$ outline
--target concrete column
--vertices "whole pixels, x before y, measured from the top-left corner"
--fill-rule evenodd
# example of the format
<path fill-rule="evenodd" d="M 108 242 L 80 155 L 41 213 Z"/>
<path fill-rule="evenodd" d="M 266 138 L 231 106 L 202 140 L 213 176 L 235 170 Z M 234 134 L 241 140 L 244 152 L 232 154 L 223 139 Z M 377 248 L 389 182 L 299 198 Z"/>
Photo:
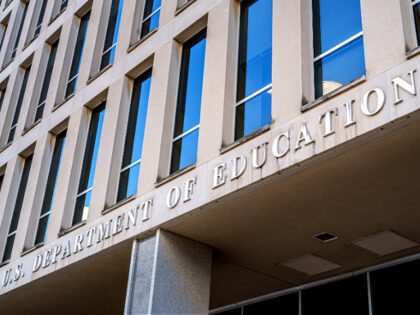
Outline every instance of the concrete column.
<path fill-rule="evenodd" d="M 133 246 L 125 309 L 125 314 L 207 314 L 209 309 L 210 288 L 212 253 L 211 248 L 189 239 L 159 229 L 154 235 L 142 240 L 134 240 Z"/>

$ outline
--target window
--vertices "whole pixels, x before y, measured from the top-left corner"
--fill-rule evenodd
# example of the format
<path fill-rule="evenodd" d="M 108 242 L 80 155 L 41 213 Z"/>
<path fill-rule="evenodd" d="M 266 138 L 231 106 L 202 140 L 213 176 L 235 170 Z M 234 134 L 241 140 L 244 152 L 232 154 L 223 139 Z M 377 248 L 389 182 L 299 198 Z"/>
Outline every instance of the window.
<path fill-rule="evenodd" d="M 6 91 L 5 89 L 1 89 L 0 92 L 0 112 L 3 104 L 3 103 Z"/>
<path fill-rule="evenodd" d="M 337 314 L 346 315 L 351 315 L 355 314 L 362 315 L 369 315 L 369 306 L 367 284 L 367 279 L 366 275 L 361 275 L 346 279 L 307 289 L 302 291 L 302 315 L 316 315 L 320 314 L 327 315 L 333 315 Z"/>
<path fill-rule="evenodd" d="M 320 97 L 340 87 L 365 74 L 363 36 L 360 7 L 360 0 L 339 1 L 331 0 L 313 0 L 313 33 L 314 55 L 315 98 Z"/>
<path fill-rule="evenodd" d="M 41 6 L 39 13 L 39 14 L 35 29 L 34 36 L 37 36 L 39 33 L 41 29 L 42 24 L 45 12 L 46 7 L 48 0 L 43 0 Z"/>
<path fill-rule="evenodd" d="M 17 126 L 20 113 L 28 81 L 31 66 L 28 66 L 25 70 L 25 71 L 22 82 L 21 87 L 16 105 L 12 123 L 10 129 L 8 138 L 7 143 L 9 143 L 13 141 Z"/>
<path fill-rule="evenodd" d="M 412 0 L 412 3 L 414 19 L 416 34 L 417 46 L 419 46 L 420 44 L 420 0 Z"/>
<path fill-rule="evenodd" d="M 2 262 L 8 261 L 10 259 L 16 234 L 24 197 L 28 180 L 33 156 L 31 155 L 25 159 L 23 170 L 21 177 L 17 195 L 9 228 L 6 240 L 6 243 L 2 259 Z"/>
<path fill-rule="evenodd" d="M 66 98 L 75 92 L 78 77 L 80 66 L 82 56 L 85 43 L 86 36 L 90 15 L 90 11 L 81 18 L 77 37 L 74 51 L 72 63 L 71 64 L 69 76 L 66 87 L 65 98 Z"/>
<path fill-rule="evenodd" d="M 90 124 L 87 139 L 81 173 L 76 200 L 75 210 L 74 211 L 72 225 L 78 224 L 82 221 L 87 219 L 94 176 L 98 154 L 98 150 L 100 141 L 105 109 L 105 102 L 97 107 L 92 111 Z"/>
<path fill-rule="evenodd" d="M 62 3 L 60 3 L 60 7 L 59 12 L 61 12 L 67 7 L 68 1 L 69 0 L 58 0 Z"/>
<path fill-rule="evenodd" d="M 158 27 L 159 23 L 160 12 L 161 4 L 161 0 L 146 0 L 145 3 L 142 21 L 141 26 L 141 30 L 140 39 L 142 39 L 143 38 L 153 30 Z"/>
<path fill-rule="evenodd" d="M 271 123 L 271 98 L 272 76 L 272 0 L 251 0 L 241 2 L 240 34 L 239 45 L 238 70 L 237 95 L 236 103 L 235 124 L 235 140 L 247 135 L 266 125 Z"/>
<path fill-rule="evenodd" d="M 173 173 L 193 163 L 196 161 L 199 130 L 202 91 L 204 67 L 204 62 L 206 42 L 206 31 L 204 30 L 185 43 L 183 46 L 177 103 L 175 123 L 170 173 Z"/>
<path fill-rule="evenodd" d="M 57 41 L 52 45 L 51 46 L 49 56 L 42 86 L 40 96 L 36 110 L 34 122 L 35 122 L 41 119 L 42 117 L 48 92 L 49 87 L 52 73 L 58 46 L 58 41 Z"/>
<path fill-rule="evenodd" d="M 182 8 L 188 4 L 190 2 L 195 1 L 193 0 L 178 0 L 177 7 L 178 9 Z"/>
<path fill-rule="evenodd" d="M 118 192 L 117 201 L 123 200 L 123 199 L 136 193 L 141 160 L 144 135 L 151 79 L 151 69 L 150 69 L 134 81 L 133 91 L 132 96 L 128 120 L 122 163 L 121 167 Z"/>
<path fill-rule="evenodd" d="M 0 192 L 3 184 L 4 178 L 4 173 L 0 174 Z"/>
<path fill-rule="evenodd" d="M 42 243 L 45 239 L 49 223 L 50 217 L 52 210 L 52 205 L 55 193 L 56 185 L 61 162 L 61 159 L 66 137 L 66 130 L 58 135 L 57 134 L 51 162 L 45 191 L 40 215 L 35 239 L 35 245 Z"/>
<path fill-rule="evenodd" d="M 105 38 L 104 46 L 101 61 L 100 70 L 104 69 L 108 65 L 114 61 L 116 47 L 119 30 L 122 10 L 123 4 L 123 0 L 112 0 L 110 13 L 107 30 Z"/>
<path fill-rule="evenodd" d="M 27 12 L 28 4 L 23 4 L 22 2 L 23 7 L 23 11 L 21 19 L 19 25 L 15 41 L 13 47 L 10 59 L 12 59 L 15 57 L 17 50 L 21 34 L 25 20 Z"/>
<path fill-rule="evenodd" d="M 3 45 L 4 39 L 5 38 L 8 24 L 0 23 L 0 52 Z"/>
<path fill-rule="evenodd" d="M 373 314 L 377 315 L 396 314 L 415 314 L 419 307 L 418 294 L 416 288 L 420 280 L 420 260 L 416 260 L 388 268 L 387 269 L 377 270 L 370 273 L 371 287 Z"/>

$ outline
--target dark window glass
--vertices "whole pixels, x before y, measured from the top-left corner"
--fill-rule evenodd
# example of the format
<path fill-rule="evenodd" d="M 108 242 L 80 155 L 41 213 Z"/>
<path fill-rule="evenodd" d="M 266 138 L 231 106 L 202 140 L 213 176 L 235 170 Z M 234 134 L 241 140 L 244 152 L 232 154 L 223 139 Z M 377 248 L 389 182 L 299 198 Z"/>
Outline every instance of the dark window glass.
<path fill-rule="evenodd" d="M 119 201 L 137 192 L 138 178 L 141 160 L 145 126 L 150 88 L 151 78 L 151 70 L 149 70 L 134 81 L 133 91 L 129 115 L 122 163 L 117 201 Z"/>
<path fill-rule="evenodd" d="M 2 89 L 4 90 L 0 90 L 0 112 L 1 110 L 4 99 L 6 91 L 6 89 Z"/>
<path fill-rule="evenodd" d="M 9 143 L 13 141 L 15 133 L 17 126 L 18 120 L 20 113 L 25 93 L 29 76 L 31 66 L 30 66 L 26 68 L 22 82 L 21 88 L 19 94 L 15 109 L 14 115 L 9 134 L 7 143 Z"/>
<path fill-rule="evenodd" d="M 60 8 L 60 12 L 64 10 L 67 6 L 68 2 L 68 0 L 61 0 Z"/>
<path fill-rule="evenodd" d="M 23 7 L 23 11 L 22 18 L 21 18 L 17 34 L 10 59 L 12 59 L 15 57 L 21 34 L 24 22 L 26 17 L 28 5 L 22 3 Z"/>
<path fill-rule="evenodd" d="M 10 225 L 7 237 L 5 249 L 2 259 L 2 262 L 6 261 L 10 259 L 13 247 L 15 236 L 17 229 L 24 198 L 25 193 L 32 161 L 33 156 L 31 155 L 25 159 L 23 170 L 21 177 L 17 195 Z"/>
<path fill-rule="evenodd" d="M 37 22 L 34 34 L 34 36 L 38 35 L 41 29 L 42 24 L 45 12 L 46 7 L 48 0 L 43 0 L 41 6 Z"/>
<path fill-rule="evenodd" d="M 36 122 L 42 118 L 43 113 L 50 83 L 52 73 L 54 65 L 57 49 L 58 45 L 58 41 L 56 41 L 51 47 L 48 61 L 44 77 L 43 85 L 42 86 L 40 96 L 37 107 L 34 121 Z"/>
<path fill-rule="evenodd" d="M 415 26 L 416 35 L 417 41 L 417 45 L 419 45 L 420 43 L 420 2 L 416 0 L 413 0 L 412 2 L 413 6 L 413 10 Z"/>
<path fill-rule="evenodd" d="M 75 209 L 73 217 L 72 226 L 87 218 L 88 213 L 93 182 L 96 165 L 101 134 L 105 110 L 105 102 L 92 111 L 91 118 L 86 145 L 83 161 L 77 196 Z"/>
<path fill-rule="evenodd" d="M 5 39 L 8 24 L 5 25 L 3 24 L 2 23 L 0 27 L 2 28 L 1 32 L 0 47 L 0 52 L 4 41 L 4 37 Z"/>
<path fill-rule="evenodd" d="M 103 52 L 101 62 L 100 68 L 101 70 L 114 61 L 116 45 L 119 31 L 122 10 L 123 4 L 123 0 L 112 0 L 110 15 L 108 23 Z"/>
<path fill-rule="evenodd" d="M 159 23 L 160 10 L 161 4 L 161 0 L 146 0 L 145 3 L 142 21 L 140 39 L 141 39 L 153 30 L 158 27 Z"/>
<path fill-rule="evenodd" d="M 237 95 L 235 122 L 235 139 L 238 139 L 266 125 L 271 123 L 271 102 L 272 64 L 272 0 L 256 0 L 251 1 L 242 1 L 241 6 L 240 33 L 239 52 Z"/>
<path fill-rule="evenodd" d="M 183 168 L 195 162 L 197 154 L 198 135 L 200 119 L 201 102 L 203 79 L 206 41 L 206 31 L 204 30 L 183 45 L 183 49 L 178 94 L 176 115 L 173 144 L 171 166 L 171 173 Z"/>
<path fill-rule="evenodd" d="M 217 315 L 241 315 L 241 308 L 236 308 L 234 309 L 230 309 L 232 310 L 225 311 L 218 313 L 214 314 Z"/>
<path fill-rule="evenodd" d="M 337 1 L 333 0 L 313 0 L 313 20 L 314 44 L 315 97 L 317 98 L 328 93 L 345 84 L 365 74 L 365 69 L 362 26 L 360 8 L 360 0 Z"/>
<path fill-rule="evenodd" d="M 44 241 L 48 227 L 50 216 L 52 209 L 52 205 L 55 193 L 58 175 L 61 163 L 61 159 L 66 137 L 66 133 L 65 131 L 56 136 L 56 139 L 49 172 L 46 187 L 37 229 L 35 241 L 35 245 L 40 243 Z"/>
<path fill-rule="evenodd" d="M 0 177 L 0 192 L 2 187 L 4 179 L 4 174 L 1 174 Z"/>
<path fill-rule="evenodd" d="M 414 314 L 418 313 L 419 306 L 417 286 L 420 281 L 420 260 L 414 261 L 385 269 L 375 271 L 370 273 L 372 303 L 374 315 L 403 314 Z"/>
<path fill-rule="evenodd" d="M 367 285 L 367 280 L 366 275 L 362 275 L 308 289 L 302 291 L 302 315 L 317 315 L 321 314 L 326 315 L 334 315 L 338 314 L 343 315 L 368 315 L 369 311 Z"/>
<path fill-rule="evenodd" d="M 257 315 L 264 314 L 268 315 L 273 314 L 273 315 L 277 314 L 298 315 L 299 313 L 299 297 L 298 293 L 293 293 L 295 294 L 291 294 L 264 301 L 249 305 L 243 307 L 243 315 Z"/>
<path fill-rule="evenodd" d="M 67 82 L 67 86 L 65 94 L 65 98 L 74 93 L 76 88 L 80 65 L 85 43 L 86 35 L 88 27 L 90 15 L 90 11 L 81 18 L 77 37 L 74 51 L 72 63 L 70 69 L 69 77 Z"/>

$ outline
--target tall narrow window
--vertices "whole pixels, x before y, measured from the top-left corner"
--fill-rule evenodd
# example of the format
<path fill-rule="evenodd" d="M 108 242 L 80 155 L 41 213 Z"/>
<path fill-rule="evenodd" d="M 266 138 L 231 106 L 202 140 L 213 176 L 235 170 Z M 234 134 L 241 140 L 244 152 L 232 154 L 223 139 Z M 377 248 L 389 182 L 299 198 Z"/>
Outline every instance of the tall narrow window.
<path fill-rule="evenodd" d="M 88 27 L 90 16 L 90 11 L 81 18 L 77 37 L 71 66 L 65 94 L 65 98 L 66 98 L 75 92 L 78 77 L 79 73 L 80 65 L 85 43 L 86 35 Z"/>
<path fill-rule="evenodd" d="M 42 24 L 45 12 L 46 7 L 48 0 L 43 0 L 41 6 L 39 13 L 38 19 L 37 22 L 35 29 L 34 36 L 37 36 L 39 34 Z"/>
<path fill-rule="evenodd" d="M 66 133 L 65 131 L 56 136 L 55 144 L 49 171 L 46 187 L 41 210 L 40 216 L 38 221 L 38 225 L 35 240 L 35 245 L 39 244 L 43 242 L 45 238 L 49 224 L 50 217 L 52 210 L 52 205 L 55 193 L 58 175 L 61 163 L 62 154 L 65 141 L 66 137 Z"/>
<path fill-rule="evenodd" d="M 161 0 L 146 0 L 145 3 L 142 21 L 141 26 L 141 30 L 140 39 L 141 39 L 151 32 L 153 30 L 158 27 L 159 23 L 160 12 L 161 4 Z"/>
<path fill-rule="evenodd" d="M 10 259 L 16 234 L 24 197 L 29 176 L 33 156 L 31 155 L 25 159 L 23 170 L 21 177 L 17 195 L 13 211 L 12 217 L 7 236 L 5 248 L 3 253 L 2 262 L 8 261 Z"/>
<path fill-rule="evenodd" d="M 9 59 L 13 59 L 15 57 L 17 50 L 21 34 L 24 22 L 25 22 L 25 20 L 27 12 L 28 4 L 23 4 L 23 13 L 20 21 L 18 30 L 14 44 L 11 55 L 11 58 Z"/>
<path fill-rule="evenodd" d="M 204 30 L 195 36 L 183 45 L 177 104 L 173 143 L 172 149 L 171 170 L 171 174 L 189 165 L 196 162 L 199 130 L 201 104 L 206 40 L 206 31 Z"/>
<path fill-rule="evenodd" d="M 363 38 L 360 5 L 360 0 L 337 1 L 335 0 L 313 0 L 313 26 L 314 56 L 315 94 L 316 99 L 340 87 L 365 74 L 365 68 Z"/>
<path fill-rule="evenodd" d="M 238 139 L 251 133 L 266 125 L 271 123 L 271 98 L 272 76 L 272 0 L 249 0 L 241 2 L 240 34 L 238 66 L 238 75 L 235 126 L 235 139 Z"/>
<path fill-rule="evenodd" d="M 123 0 L 112 0 L 110 14 L 106 33 L 103 51 L 101 61 L 100 70 L 101 70 L 114 61 L 116 47 L 119 30 L 122 10 L 123 4 Z"/>
<path fill-rule="evenodd" d="M 30 72 L 30 70 L 31 66 L 28 66 L 25 71 L 23 78 L 21 87 L 16 105 L 12 123 L 10 129 L 8 138 L 7 143 L 9 143 L 13 141 L 17 126 L 20 113 L 24 97 Z"/>
<path fill-rule="evenodd" d="M 0 192 L 3 184 L 4 178 L 4 173 L 0 174 Z"/>
<path fill-rule="evenodd" d="M 419 46 L 420 44 L 420 0 L 412 0 L 413 13 L 414 17 L 414 21 L 416 34 L 417 46 Z"/>
<path fill-rule="evenodd" d="M 0 112 L 3 104 L 3 103 L 6 91 L 6 89 L 1 89 L 0 92 Z"/>
<path fill-rule="evenodd" d="M 0 26 L 0 51 L 1 51 L 6 33 L 8 24 L 5 24 L 1 23 Z"/>
<path fill-rule="evenodd" d="M 92 187 L 93 189 L 93 182 L 96 165 L 101 134 L 105 110 L 105 102 L 92 111 L 91 118 L 86 145 L 79 184 L 72 224 L 73 225 L 87 219 L 90 202 Z"/>
<path fill-rule="evenodd" d="M 42 117 L 48 92 L 49 87 L 53 69 L 57 50 L 58 46 L 58 41 L 57 41 L 52 45 L 51 46 L 49 56 L 42 86 L 40 96 L 36 110 L 34 122 L 35 122 L 41 119 Z"/>
<path fill-rule="evenodd" d="M 119 183 L 117 202 L 136 193 L 137 189 L 138 178 L 141 161 L 144 134 L 147 111 L 150 87 L 151 79 L 151 70 L 148 71 L 135 80 L 134 83 L 128 121 L 121 169 Z"/>
<path fill-rule="evenodd" d="M 68 1 L 69 0 L 58 0 L 62 3 L 60 3 L 60 8 L 59 12 L 61 12 L 67 7 Z"/>

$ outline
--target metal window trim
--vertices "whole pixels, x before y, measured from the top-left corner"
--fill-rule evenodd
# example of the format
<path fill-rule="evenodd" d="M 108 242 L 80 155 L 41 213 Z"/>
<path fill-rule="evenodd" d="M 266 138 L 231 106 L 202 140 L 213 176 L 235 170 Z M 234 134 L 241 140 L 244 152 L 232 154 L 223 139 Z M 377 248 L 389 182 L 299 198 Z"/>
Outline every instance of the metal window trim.
<path fill-rule="evenodd" d="M 338 50 L 349 43 L 363 36 L 363 30 L 358 33 L 350 37 L 344 41 L 328 50 L 325 52 L 313 58 L 313 61 L 314 63 L 320 60 L 330 54 Z"/>
<path fill-rule="evenodd" d="M 77 73 L 77 74 L 67 81 L 67 87 L 70 83 L 71 82 L 78 77 L 79 73 Z"/>
<path fill-rule="evenodd" d="M 143 24 L 146 20 L 150 18 L 162 8 L 160 7 L 158 7 L 158 8 L 146 17 L 142 19 L 141 23 Z"/>
<path fill-rule="evenodd" d="M 17 229 L 12 232 L 8 233 L 6 239 L 14 235 L 16 235 L 17 231 Z"/>
<path fill-rule="evenodd" d="M 116 48 L 117 42 L 116 42 L 108 48 L 102 52 L 102 57 L 107 53 L 113 49 L 115 46 Z"/>
<path fill-rule="evenodd" d="M 85 194 L 86 194 L 91 191 L 92 191 L 93 187 L 92 185 L 91 187 L 81 192 L 76 195 L 76 199 L 84 195 Z"/>
<path fill-rule="evenodd" d="M 173 139 L 172 141 L 173 143 L 177 141 L 190 133 L 191 133 L 197 129 L 199 128 L 200 124 L 197 124 L 197 125 L 191 128 L 185 132 L 181 134 L 174 138 Z"/>
<path fill-rule="evenodd" d="M 121 169 L 120 174 L 124 172 L 137 164 L 139 164 L 141 162 L 141 158 L 136 161 L 128 165 Z"/>
<path fill-rule="evenodd" d="M 38 221 L 39 221 L 45 217 L 50 215 L 52 211 L 52 210 L 49 211 L 43 214 L 41 214 Z"/>
<path fill-rule="evenodd" d="M 412 1 L 411 5 L 413 6 L 420 3 L 420 0 L 416 0 Z"/>
<path fill-rule="evenodd" d="M 420 0 L 416 0 L 411 3 L 412 11 L 411 9 L 412 15 L 413 23 L 415 35 L 416 46 L 419 46 L 420 43 L 419 42 L 417 34 L 416 23 L 416 19 L 414 13 L 414 6 L 418 4 L 420 4 Z M 418 31 L 420 31 L 419 29 Z"/>
<path fill-rule="evenodd" d="M 272 88 L 272 83 L 269 84 L 259 90 L 244 98 L 240 101 L 236 103 L 235 107 L 237 107 L 242 104 L 257 96 L 267 90 L 271 88 Z"/>
<path fill-rule="evenodd" d="M 38 104 L 36 109 L 38 110 L 40 107 L 45 105 L 46 101 L 45 99 L 43 102 L 42 100 L 42 102 Z"/>

